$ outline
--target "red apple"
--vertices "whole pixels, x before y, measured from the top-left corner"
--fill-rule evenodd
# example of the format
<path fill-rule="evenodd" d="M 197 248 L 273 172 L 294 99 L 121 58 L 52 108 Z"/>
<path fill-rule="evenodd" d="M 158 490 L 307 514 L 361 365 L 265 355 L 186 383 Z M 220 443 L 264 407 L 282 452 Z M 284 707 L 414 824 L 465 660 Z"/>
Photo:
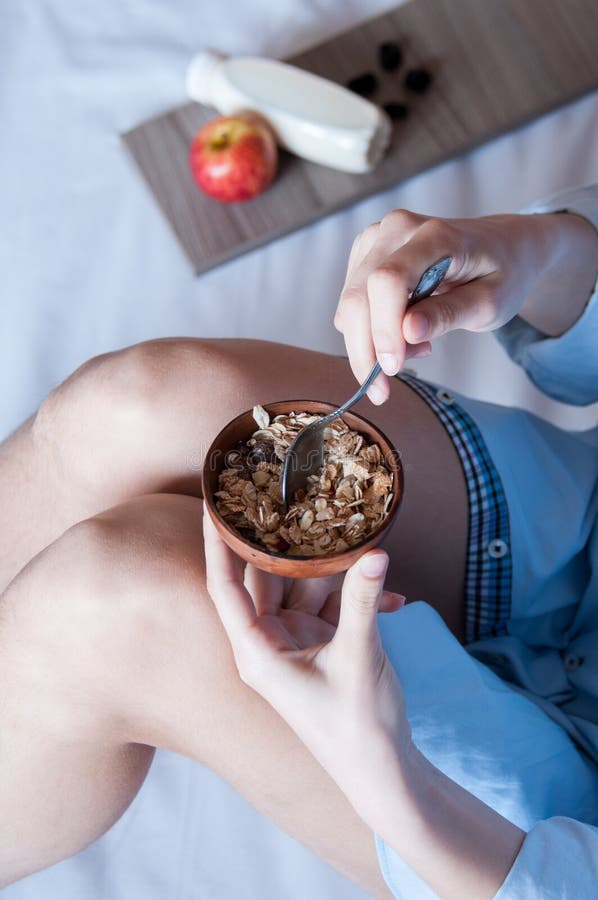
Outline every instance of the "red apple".
<path fill-rule="evenodd" d="M 205 124 L 198 132 L 192 142 L 189 159 L 193 177 L 205 193 L 220 201 L 229 203 L 249 200 L 265 190 L 273 179 L 277 164 L 277 147 L 273 132 L 264 119 L 253 113 L 244 112 L 233 115 L 220 117 Z"/>

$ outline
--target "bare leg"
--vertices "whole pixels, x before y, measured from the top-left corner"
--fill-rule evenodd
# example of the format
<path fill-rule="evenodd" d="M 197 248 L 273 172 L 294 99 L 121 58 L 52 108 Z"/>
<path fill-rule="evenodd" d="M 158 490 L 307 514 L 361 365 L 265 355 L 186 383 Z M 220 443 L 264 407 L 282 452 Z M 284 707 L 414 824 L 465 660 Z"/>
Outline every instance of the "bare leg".
<path fill-rule="evenodd" d="M 202 457 L 215 434 L 233 416 L 256 403 L 301 397 L 342 402 L 356 387 L 345 359 L 260 341 L 208 341 L 187 339 L 154 341 L 91 360 L 47 398 L 39 413 L 0 447 L 0 531 L 12 536 L 0 546 L 0 590 L 32 556 L 74 523 L 139 494 L 168 491 L 199 495 Z M 393 561 L 388 583 L 411 599 L 425 599 L 436 607 L 456 636 L 463 635 L 463 585 L 467 528 L 467 497 L 459 460 L 445 431 L 421 399 L 395 379 L 390 401 L 380 409 L 365 401 L 356 409 L 378 424 L 401 451 L 406 472 L 406 494 L 399 519 L 387 544 Z"/>
<path fill-rule="evenodd" d="M 119 817 L 143 782 L 155 745 L 183 753 L 216 770 L 264 814 L 375 897 L 390 897 L 381 877 L 372 835 L 334 784 L 277 714 L 238 678 L 228 642 L 205 589 L 201 543 L 201 509 L 199 500 L 182 496 L 160 495 L 139 498 L 74 527 L 37 557 L 17 576 L 0 601 L 0 676 L 3 724 L 0 747 L 0 885 L 70 855 L 94 840 Z"/>

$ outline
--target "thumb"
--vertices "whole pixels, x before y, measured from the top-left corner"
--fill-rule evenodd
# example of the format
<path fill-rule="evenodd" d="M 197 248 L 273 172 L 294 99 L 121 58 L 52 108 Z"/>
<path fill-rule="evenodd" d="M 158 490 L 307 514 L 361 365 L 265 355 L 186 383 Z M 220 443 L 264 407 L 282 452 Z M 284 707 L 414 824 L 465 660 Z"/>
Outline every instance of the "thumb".
<path fill-rule="evenodd" d="M 437 338 L 450 331 L 464 329 L 475 332 L 488 330 L 499 325 L 499 313 L 497 295 L 498 279 L 491 274 L 420 301 L 405 313 L 402 329 L 405 340 L 412 344 L 417 344 Z"/>
<path fill-rule="evenodd" d="M 373 645 L 379 641 L 376 617 L 379 609 L 388 562 L 388 555 L 383 550 L 375 550 L 364 555 L 348 570 L 343 583 L 339 624 L 333 642 L 346 653 L 352 656 L 369 656 Z"/>

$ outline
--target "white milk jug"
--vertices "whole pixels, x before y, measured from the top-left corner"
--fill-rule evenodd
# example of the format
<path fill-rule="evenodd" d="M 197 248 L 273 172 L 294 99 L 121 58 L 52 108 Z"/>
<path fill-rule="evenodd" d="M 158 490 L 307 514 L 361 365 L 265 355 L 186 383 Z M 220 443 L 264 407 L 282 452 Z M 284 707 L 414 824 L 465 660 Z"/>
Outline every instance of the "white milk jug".
<path fill-rule="evenodd" d="M 231 58 L 212 50 L 204 50 L 192 59 L 187 72 L 187 92 L 192 99 L 215 108 L 226 116 L 245 110 L 253 110 L 263 115 L 271 125 L 281 146 L 306 159 L 347 172 L 365 172 L 373 169 L 383 156 L 391 135 L 391 122 L 385 112 L 369 101 L 326 79 L 290 65 L 271 59 L 256 57 Z"/>

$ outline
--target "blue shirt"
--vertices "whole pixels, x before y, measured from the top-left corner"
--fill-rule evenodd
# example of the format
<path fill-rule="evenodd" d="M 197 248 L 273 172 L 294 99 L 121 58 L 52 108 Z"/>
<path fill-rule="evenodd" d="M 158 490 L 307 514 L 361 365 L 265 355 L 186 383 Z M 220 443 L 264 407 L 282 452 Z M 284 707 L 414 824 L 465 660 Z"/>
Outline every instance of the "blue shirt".
<path fill-rule="evenodd" d="M 513 592 L 507 634 L 470 643 L 466 653 L 444 632 L 443 625 L 424 603 L 405 608 L 402 631 L 393 623 L 381 626 L 385 646 L 403 683 L 415 742 L 433 763 L 528 832 L 520 852 L 495 900 L 578 900 L 598 896 L 598 827 L 598 755 L 598 428 L 582 433 L 567 433 L 527 413 L 457 397 L 480 428 L 503 482 L 509 505 Z M 549 338 L 517 317 L 497 332 L 498 340 L 541 390 L 558 400 L 582 406 L 598 400 L 598 286 L 578 321 L 561 337 Z M 377 837 L 378 854 L 386 880 L 397 897 L 415 900 L 436 896 L 384 841 Z M 598 230 L 598 189 L 597 185 L 559 194 L 524 211 L 537 213 L 567 211 L 585 216 Z M 432 664 L 423 678 L 422 654 Z"/>

